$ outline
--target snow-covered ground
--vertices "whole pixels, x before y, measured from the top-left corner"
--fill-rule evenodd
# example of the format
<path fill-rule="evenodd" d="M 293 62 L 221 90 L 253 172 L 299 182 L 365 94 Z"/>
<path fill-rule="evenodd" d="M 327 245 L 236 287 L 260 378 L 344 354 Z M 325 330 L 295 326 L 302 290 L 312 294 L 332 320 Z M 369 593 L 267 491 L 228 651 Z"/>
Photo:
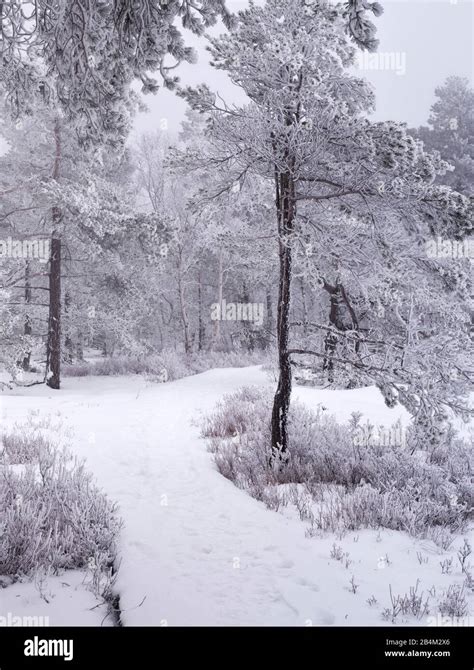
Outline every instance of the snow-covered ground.
<path fill-rule="evenodd" d="M 70 570 L 59 576 L 51 576 L 43 581 L 37 579 L 33 582 L 19 582 L 5 588 L 0 588 L 0 626 L 113 626 L 113 619 L 110 615 L 106 604 L 102 601 L 97 599 L 88 587 L 87 576 L 80 570 Z"/>
<path fill-rule="evenodd" d="M 419 578 L 418 593 L 431 591 L 433 604 L 450 584 L 463 582 L 455 555 L 463 537 L 446 553 L 429 541 L 419 541 L 396 531 L 362 531 L 341 537 L 306 538 L 304 523 L 290 515 L 272 512 L 217 473 L 204 441 L 199 437 L 199 416 L 211 410 L 222 395 L 245 385 L 275 385 L 258 367 L 211 371 L 171 383 L 155 384 L 138 377 L 66 378 L 60 393 L 40 386 L 0 394 L 0 415 L 4 426 L 26 419 L 30 410 L 39 410 L 41 414 L 61 415 L 63 422 L 74 429 L 70 444 L 80 457 L 85 457 L 100 486 L 118 503 L 124 523 L 121 539 L 121 558 L 117 583 L 124 625 L 387 625 L 380 613 L 390 605 L 390 585 L 394 595 L 408 593 Z M 82 588 L 65 604 L 75 586 L 63 587 L 55 583 L 56 596 L 49 605 L 34 593 L 34 585 L 16 585 L 0 590 L 0 615 L 11 610 L 15 615 L 50 614 L 50 624 L 100 623 L 105 613 L 86 600 Z M 320 390 L 297 387 L 293 396 L 312 406 L 322 404 L 340 420 L 347 420 L 353 411 L 360 411 L 375 424 L 392 425 L 398 418 L 407 423 L 408 415 L 402 408 L 388 409 L 376 388 L 341 391 Z M 348 567 L 331 556 L 334 544 L 349 555 Z M 442 574 L 440 560 L 453 555 L 453 575 Z M 420 621 L 406 618 L 405 623 L 428 624 L 426 617 Z M 67 572 L 59 581 L 72 583 Z"/>

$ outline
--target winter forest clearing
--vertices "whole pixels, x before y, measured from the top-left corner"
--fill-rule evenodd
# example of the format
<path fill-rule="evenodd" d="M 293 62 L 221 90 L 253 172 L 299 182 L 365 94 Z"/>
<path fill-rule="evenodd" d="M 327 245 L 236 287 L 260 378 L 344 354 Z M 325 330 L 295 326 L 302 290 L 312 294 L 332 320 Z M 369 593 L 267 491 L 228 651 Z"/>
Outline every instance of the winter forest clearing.
<path fill-rule="evenodd" d="M 32 405 L 44 416 L 53 413 L 69 419 L 73 452 L 86 459 L 100 486 L 118 503 L 124 523 L 119 544 L 120 566 L 115 588 L 119 594 L 123 625 L 293 625 L 383 625 L 383 611 L 392 609 L 389 584 L 395 595 L 406 595 L 419 580 L 418 595 L 435 603 L 452 583 L 462 586 L 463 580 L 456 553 L 464 545 L 460 535 L 447 550 L 430 540 L 411 538 L 407 533 L 384 530 L 354 530 L 346 533 L 304 537 L 310 525 L 306 518 L 303 527 L 289 490 L 289 500 L 277 514 L 237 489 L 217 473 L 199 436 L 199 416 L 210 411 L 221 397 L 248 384 L 272 389 L 271 380 L 258 368 L 216 370 L 161 386 L 136 378 L 101 378 L 67 380 L 60 401 L 44 388 L 4 399 L 4 416 L 8 425 L 26 422 Z M 389 424 L 398 417 L 406 424 L 406 412 L 389 410 L 374 387 L 359 392 L 350 390 L 322 392 L 316 389 L 297 389 L 294 397 L 316 410 L 322 401 L 341 420 L 349 420 L 351 410 L 360 410 L 378 424 Z M 65 611 L 56 611 L 55 601 L 64 591 L 64 587 L 53 588 L 54 597 L 49 607 L 41 606 L 43 615 L 49 612 L 50 624 L 55 626 L 55 616 L 94 625 L 106 615 L 103 611 L 85 612 L 84 593 L 80 590 Z M 24 591 L 24 584 L 9 586 L 1 595 L 13 599 Z M 452 560 L 453 573 L 444 575 L 439 564 Z M 35 598 L 30 592 L 23 607 L 26 615 Z"/>
<path fill-rule="evenodd" d="M 380 52 L 376 22 L 385 32 L 400 10 L 361 0 L 264 0 L 257 2 L 215 0 L 22 2 L 0 1 L 0 625 L 11 626 L 445 626 L 468 627 L 474 620 L 472 260 L 474 93 L 462 68 L 435 82 L 425 111 L 416 101 L 396 108 L 395 121 L 380 116 L 377 76 L 403 76 L 411 66 L 404 54 Z"/>

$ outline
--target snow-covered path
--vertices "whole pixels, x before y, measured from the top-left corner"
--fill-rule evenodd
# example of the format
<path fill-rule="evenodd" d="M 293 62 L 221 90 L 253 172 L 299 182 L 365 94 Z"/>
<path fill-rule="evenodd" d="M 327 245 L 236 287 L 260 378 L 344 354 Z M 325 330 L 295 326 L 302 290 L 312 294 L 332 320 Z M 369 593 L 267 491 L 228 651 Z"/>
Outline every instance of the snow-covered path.
<path fill-rule="evenodd" d="M 428 553 L 436 553 L 433 543 L 416 542 L 402 534 L 384 532 L 382 546 L 376 532 L 366 531 L 337 542 L 351 554 L 351 572 L 329 557 L 334 538 L 306 539 L 302 522 L 268 510 L 218 474 L 199 434 L 198 415 L 211 409 L 223 394 L 246 384 L 264 385 L 272 382 L 257 368 L 212 371 L 164 385 L 151 384 L 140 378 L 89 378 L 67 379 L 60 394 L 36 387 L 0 397 L 0 410 L 6 423 L 24 419 L 29 409 L 39 409 L 42 414 L 60 414 L 74 430 L 72 445 L 78 455 L 87 458 L 88 466 L 110 497 L 118 502 L 124 522 L 117 587 L 121 598 L 122 619 L 125 625 L 275 625 L 382 624 L 379 607 L 371 608 L 365 602 L 374 593 L 388 601 L 388 583 L 407 591 L 416 578 L 412 575 L 416 560 L 416 547 Z M 405 411 L 387 409 L 376 389 L 324 392 L 311 389 L 298 389 L 295 395 L 312 404 L 322 403 L 343 420 L 357 409 L 379 423 L 391 424 L 400 416 L 406 421 Z M 380 555 L 396 551 L 398 564 L 392 575 L 380 568 Z M 348 587 L 353 573 L 360 586 L 356 596 Z"/>

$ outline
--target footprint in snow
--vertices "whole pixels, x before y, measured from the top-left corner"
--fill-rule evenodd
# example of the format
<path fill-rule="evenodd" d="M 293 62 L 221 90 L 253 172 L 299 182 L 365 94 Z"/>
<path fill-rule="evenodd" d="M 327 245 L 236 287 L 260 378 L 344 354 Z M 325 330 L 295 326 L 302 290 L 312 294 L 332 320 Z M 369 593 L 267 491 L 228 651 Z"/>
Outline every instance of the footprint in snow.
<path fill-rule="evenodd" d="M 316 584 L 304 578 L 301 578 L 297 580 L 297 584 L 301 586 L 306 587 L 315 592 L 319 592 L 319 586 Z"/>

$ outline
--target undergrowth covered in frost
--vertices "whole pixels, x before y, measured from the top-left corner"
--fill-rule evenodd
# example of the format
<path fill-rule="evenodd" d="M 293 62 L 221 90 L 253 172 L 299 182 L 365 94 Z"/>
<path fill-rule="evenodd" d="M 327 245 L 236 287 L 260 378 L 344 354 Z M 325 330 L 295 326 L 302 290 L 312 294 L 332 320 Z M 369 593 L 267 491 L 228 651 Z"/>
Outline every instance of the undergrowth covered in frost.
<path fill-rule="evenodd" d="M 473 452 L 470 446 L 450 433 L 446 435 L 446 442 L 431 451 L 413 450 L 410 446 L 410 430 L 406 445 L 361 444 L 353 437 L 360 434 L 360 416 L 354 416 L 348 424 L 340 424 L 320 408 L 314 412 L 302 404 L 292 403 L 289 420 L 290 450 L 288 462 L 276 469 L 270 465 L 270 423 L 272 395 L 269 391 L 247 386 L 224 398 L 212 414 L 205 419 L 202 430 L 220 473 L 272 509 L 289 504 L 295 505 L 302 520 L 309 523 L 308 535 L 323 531 L 337 532 L 362 528 L 386 528 L 405 531 L 416 537 L 429 537 L 443 547 L 450 546 L 452 535 L 465 529 L 473 510 Z"/>
<path fill-rule="evenodd" d="M 102 595 L 111 587 L 116 557 L 116 540 L 121 525 L 115 507 L 95 485 L 83 463 L 72 457 L 68 450 L 57 443 L 54 434 L 59 432 L 59 426 L 31 414 L 28 424 L 14 426 L 12 430 L 4 432 L 0 437 L 0 576 L 11 582 L 40 573 L 56 574 L 65 569 L 86 569 L 92 576 L 91 581 L 94 591 Z"/>
<path fill-rule="evenodd" d="M 271 353 L 261 351 L 255 352 L 240 351 L 236 352 L 225 352 L 213 351 L 184 354 L 170 349 L 151 356 L 124 356 L 106 357 L 100 360 L 70 364 L 64 365 L 63 374 L 70 377 L 93 376 L 121 376 L 135 374 L 145 375 L 153 381 L 161 382 L 172 381 L 218 368 L 246 367 L 252 365 L 258 365 L 270 359 Z"/>

